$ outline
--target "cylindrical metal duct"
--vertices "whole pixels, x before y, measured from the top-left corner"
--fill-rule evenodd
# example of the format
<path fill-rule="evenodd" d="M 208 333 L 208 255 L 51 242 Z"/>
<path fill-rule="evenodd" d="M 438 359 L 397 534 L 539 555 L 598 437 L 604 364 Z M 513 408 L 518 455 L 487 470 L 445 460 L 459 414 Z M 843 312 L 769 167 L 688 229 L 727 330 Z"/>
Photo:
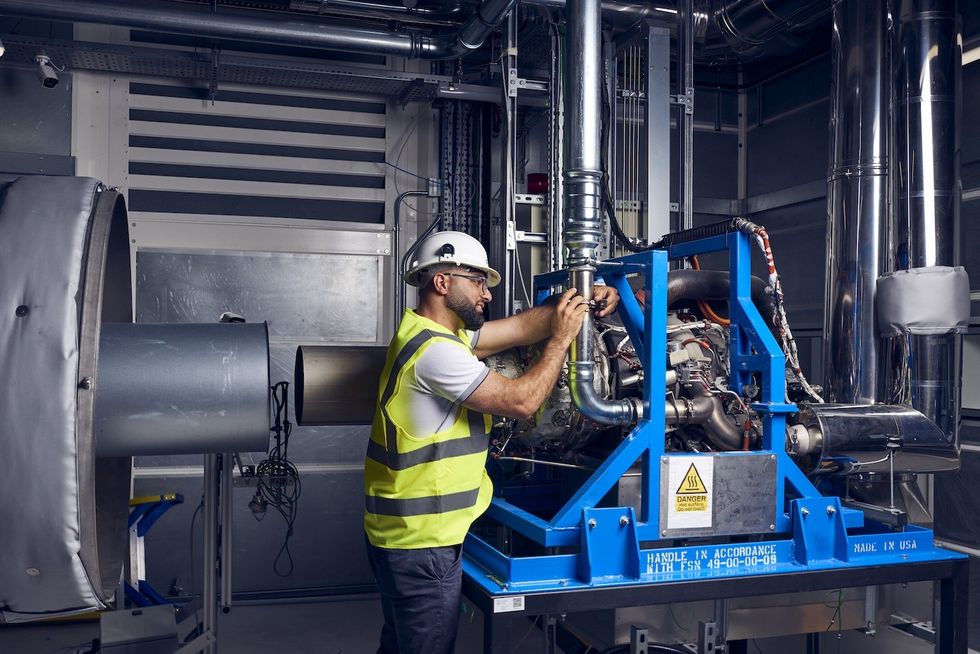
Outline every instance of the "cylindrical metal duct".
<path fill-rule="evenodd" d="M 756 59 L 765 55 L 791 51 L 799 47 L 804 36 L 814 25 L 825 17 L 828 7 L 824 0 L 713 0 L 711 12 L 713 23 L 729 47 L 744 61 Z"/>
<path fill-rule="evenodd" d="M 411 58 L 444 59 L 458 58 L 481 46 L 484 40 L 509 12 L 517 0 L 485 0 L 457 31 L 434 35 L 344 27 L 319 22 L 290 20 L 277 15 L 274 20 L 245 12 L 223 11 L 218 13 L 149 0 L 136 3 L 107 0 L 0 0 L 0 15 L 70 22 L 84 22 L 215 38 L 235 39 L 263 43 L 295 45 L 344 51 L 392 55 Z"/>
<path fill-rule="evenodd" d="M 916 410 L 906 406 L 878 404 L 874 405 L 812 404 L 802 411 L 800 418 L 811 434 L 811 461 L 809 467 L 819 472 L 837 474 L 886 473 L 890 471 L 889 444 L 894 445 L 894 469 L 896 473 L 915 472 L 936 472 L 958 469 L 958 453 L 935 423 Z"/>
<path fill-rule="evenodd" d="M 602 60 L 599 0 L 569 0 L 567 4 L 567 45 L 568 58 L 565 101 L 565 134 L 566 140 L 564 182 L 565 204 L 565 227 L 563 238 L 567 247 L 571 286 L 587 299 L 591 299 L 597 250 L 603 237 L 601 206 L 601 110 Z M 593 384 L 594 366 L 592 347 L 593 317 L 587 313 L 581 330 L 572 345 L 569 366 L 570 389 L 576 406 L 586 417 L 604 424 L 625 425 L 637 420 L 641 407 L 631 399 L 608 401 L 598 397 Z"/>
<path fill-rule="evenodd" d="M 386 359 L 387 348 L 379 346 L 307 346 L 297 348 L 294 373 L 294 391 L 296 423 L 303 426 L 371 424 L 376 410 L 379 383 Z"/>
<path fill-rule="evenodd" d="M 955 0 L 898 0 L 896 4 L 896 147 L 896 213 L 894 267 L 900 269 L 958 265 L 960 189 L 959 141 L 962 40 Z M 937 423 L 951 441 L 958 444 L 961 358 L 961 337 L 957 334 L 935 335 L 910 334 L 889 339 L 889 402 L 909 403 Z"/>
<path fill-rule="evenodd" d="M 99 331 L 104 323 L 131 320 L 130 254 L 125 203 L 121 194 L 87 178 L 30 176 L 0 186 L 0 368 L 10 381 L 0 392 L 0 409 L 5 431 L 0 438 L 0 496 L 17 500 L 0 502 L 0 523 L 7 525 L 0 565 L 0 622 L 30 621 L 65 613 L 105 608 L 116 592 L 126 550 L 126 524 L 131 474 L 131 458 L 95 458 L 93 443 L 93 392 L 98 360 Z"/>
<path fill-rule="evenodd" d="M 269 438 L 269 371 L 268 332 L 265 324 L 107 324 L 102 327 L 95 405 L 95 442 L 98 457 L 219 452 L 266 451 Z"/>
<path fill-rule="evenodd" d="M 874 303 L 876 281 L 882 271 L 881 243 L 887 206 L 888 76 L 886 53 L 886 28 L 887 8 L 884 3 L 861 0 L 835 0 L 833 10 L 831 119 L 830 123 L 831 163 L 828 175 L 828 226 L 824 337 L 824 377 L 825 397 L 832 402 L 871 404 L 877 400 L 878 361 Z"/>

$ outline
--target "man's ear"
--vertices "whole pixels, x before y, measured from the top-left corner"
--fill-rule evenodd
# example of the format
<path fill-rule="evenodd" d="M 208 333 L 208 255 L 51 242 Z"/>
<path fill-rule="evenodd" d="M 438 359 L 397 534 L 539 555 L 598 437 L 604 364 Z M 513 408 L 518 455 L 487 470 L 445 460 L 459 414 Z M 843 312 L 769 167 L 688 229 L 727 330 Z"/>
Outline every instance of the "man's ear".
<path fill-rule="evenodd" d="M 449 277 L 446 275 L 436 273 L 433 277 L 430 283 L 434 292 L 440 295 L 444 295 L 448 294 L 449 286 Z"/>

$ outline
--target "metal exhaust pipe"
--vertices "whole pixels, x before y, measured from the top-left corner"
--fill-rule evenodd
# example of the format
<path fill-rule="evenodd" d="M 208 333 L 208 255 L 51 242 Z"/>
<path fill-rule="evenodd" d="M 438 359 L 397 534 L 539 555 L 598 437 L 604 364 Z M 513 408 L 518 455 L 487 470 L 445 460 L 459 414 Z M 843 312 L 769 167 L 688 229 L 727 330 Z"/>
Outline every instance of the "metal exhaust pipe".
<path fill-rule="evenodd" d="M 836 0 L 833 4 L 831 121 L 831 163 L 828 175 L 828 225 L 824 336 L 824 385 L 826 401 L 854 404 L 874 404 L 878 397 L 878 339 L 874 309 L 876 282 L 882 271 L 881 247 L 887 204 L 888 156 L 888 82 L 886 53 L 887 33 L 886 28 L 887 8 L 884 3 L 861 0 Z"/>
<path fill-rule="evenodd" d="M 959 265 L 958 241 L 961 202 L 959 144 L 961 89 L 962 34 L 955 0 L 899 0 L 895 3 L 896 33 L 896 156 L 897 160 L 894 269 L 928 272 Z M 935 422 L 957 448 L 959 442 L 961 355 L 961 335 L 953 331 L 938 335 L 906 334 L 888 339 L 890 402 L 910 404 Z M 952 287 L 938 292 L 952 294 Z"/>
<path fill-rule="evenodd" d="M 568 59 L 565 101 L 565 131 L 567 143 L 564 178 L 565 218 L 564 241 L 569 251 L 569 282 L 585 299 L 591 299 L 595 273 L 596 251 L 603 237 L 601 209 L 601 110 L 602 58 L 600 17 L 601 5 L 600 0 L 569 0 L 567 4 L 568 37 L 567 42 Z M 587 418 L 603 424 L 629 425 L 643 415 L 639 404 L 630 399 L 611 401 L 598 397 L 594 387 L 593 316 L 587 312 L 582 328 L 572 345 L 569 364 L 570 390 L 575 405 Z"/>

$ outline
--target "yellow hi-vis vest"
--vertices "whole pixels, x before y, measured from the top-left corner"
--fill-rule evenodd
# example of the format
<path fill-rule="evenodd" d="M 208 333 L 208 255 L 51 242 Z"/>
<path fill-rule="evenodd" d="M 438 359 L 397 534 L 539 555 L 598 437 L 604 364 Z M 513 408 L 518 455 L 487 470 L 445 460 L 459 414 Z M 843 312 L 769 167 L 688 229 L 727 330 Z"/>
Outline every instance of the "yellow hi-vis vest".
<path fill-rule="evenodd" d="M 454 406 L 455 416 L 448 428 L 434 434 L 409 434 L 402 427 L 411 411 L 403 381 L 413 375 L 415 363 L 429 345 L 439 340 L 451 341 L 473 353 L 463 331 L 458 335 L 412 311 L 407 311 L 389 348 L 379 387 L 379 400 L 365 462 L 365 530 L 370 542 L 377 547 L 403 549 L 461 545 L 472 522 L 487 509 L 492 495 L 492 485 L 485 469 L 490 418 L 458 404 Z"/>

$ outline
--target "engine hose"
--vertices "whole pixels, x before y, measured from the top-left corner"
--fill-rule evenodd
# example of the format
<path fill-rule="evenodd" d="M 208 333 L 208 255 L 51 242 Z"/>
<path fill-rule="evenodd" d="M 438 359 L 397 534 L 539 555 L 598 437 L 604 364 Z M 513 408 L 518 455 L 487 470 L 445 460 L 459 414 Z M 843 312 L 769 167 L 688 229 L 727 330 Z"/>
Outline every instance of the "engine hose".
<path fill-rule="evenodd" d="M 695 301 L 702 300 L 728 300 L 730 292 L 730 276 L 728 271 L 681 269 L 668 271 L 667 300 L 668 308 L 683 300 Z M 751 299 L 771 329 L 775 306 L 772 294 L 767 291 L 768 286 L 764 280 L 752 275 L 751 282 Z"/>
<path fill-rule="evenodd" d="M 743 449 L 743 434 L 729 418 L 725 412 L 722 398 L 702 386 L 694 385 L 694 398 L 669 399 L 665 400 L 665 416 L 667 424 L 697 424 L 703 427 L 709 440 L 720 449 L 726 451 L 735 451 Z"/>

